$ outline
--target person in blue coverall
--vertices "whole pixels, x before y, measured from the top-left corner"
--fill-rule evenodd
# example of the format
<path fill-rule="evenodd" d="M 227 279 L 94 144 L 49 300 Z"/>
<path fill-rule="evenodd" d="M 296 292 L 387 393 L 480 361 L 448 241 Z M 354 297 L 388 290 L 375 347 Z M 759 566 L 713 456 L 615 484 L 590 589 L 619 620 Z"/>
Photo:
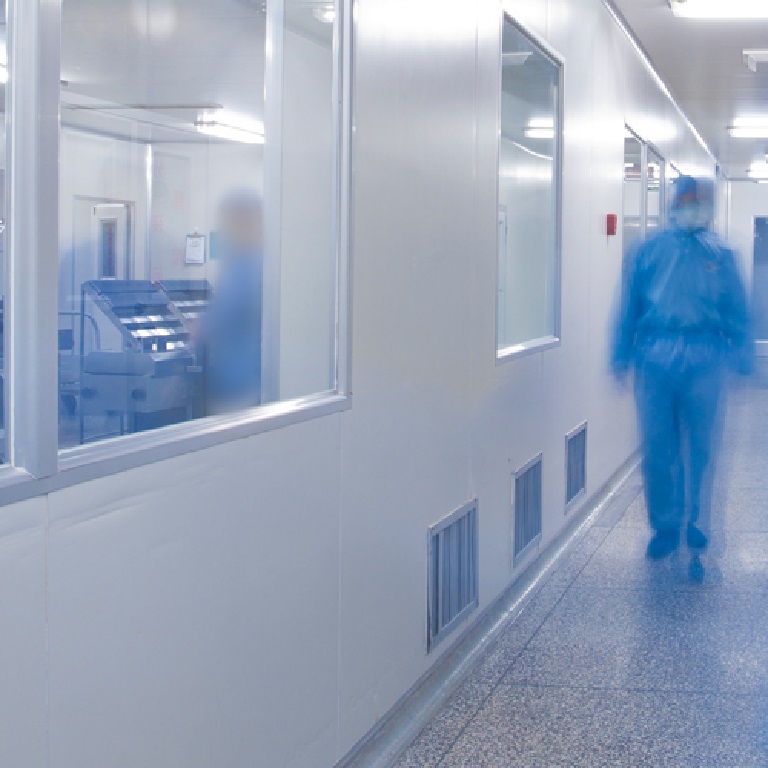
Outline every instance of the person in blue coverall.
<path fill-rule="evenodd" d="M 224 197 L 219 209 L 220 266 L 211 304 L 201 328 L 201 341 L 206 351 L 208 411 L 214 413 L 257 406 L 261 401 L 263 273 L 263 221 L 261 197 L 253 190 L 235 190 Z"/>
<path fill-rule="evenodd" d="M 752 369 L 753 343 L 744 288 L 733 252 L 710 228 L 714 215 L 714 183 L 684 176 L 677 180 L 670 212 L 671 225 L 634 247 L 625 260 L 620 306 L 614 334 L 612 360 L 613 373 L 621 381 L 634 366 L 636 401 L 643 443 L 643 472 L 649 520 L 653 534 L 647 548 L 647 557 L 661 560 L 679 547 L 686 508 L 686 485 L 688 494 L 687 544 L 692 553 L 691 578 L 704 576 L 699 556 L 708 546 L 706 482 L 711 476 L 717 418 L 729 369 L 747 375 Z"/>

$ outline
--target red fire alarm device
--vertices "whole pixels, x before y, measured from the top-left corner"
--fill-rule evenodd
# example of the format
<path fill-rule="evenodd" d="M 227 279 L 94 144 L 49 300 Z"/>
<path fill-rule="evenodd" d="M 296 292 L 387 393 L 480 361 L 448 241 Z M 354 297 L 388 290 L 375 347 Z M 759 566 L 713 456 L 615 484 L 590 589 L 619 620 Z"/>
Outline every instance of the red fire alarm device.
<path fill-rule="evenodd" d="M 607 236 L 616 236 L 617 234 L 618 219 L 617 214 L 607 214 Z"/>

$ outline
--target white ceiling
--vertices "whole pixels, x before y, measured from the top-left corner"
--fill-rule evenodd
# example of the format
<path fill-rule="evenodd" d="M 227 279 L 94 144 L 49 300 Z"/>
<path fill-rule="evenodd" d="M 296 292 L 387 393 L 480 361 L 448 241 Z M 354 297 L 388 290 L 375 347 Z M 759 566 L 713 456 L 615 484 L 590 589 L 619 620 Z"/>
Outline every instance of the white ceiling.
<path fill-rule="evenodd" d="M 756 73 L 751 72 L 743 62 L 743 49 L 768 49 L 768 21 L 706 21 L 676 18 L 665 0 L 613 0 L 678 102 L 717 158 L 725 174 L 733 178 L 744 178 L 748 168 L 754 160 L 763 160 L 768 150 L 768 140 L 731 139 L 726 130 L 737 116 L 768 115 L 768 65 L 761 65 Z"/>
<path fill-rule="evenodd" d="M 266 0 L 64 0 L 62 7 L 61 63 L 62 91 L 62 123 L 110 135 L 155 142 L 180 140 L 208 143 L 210 139 L 194 129 L 194 121 L 203 113 L 223 109 L 257 122 L 263 121 L 266 22 Z M 284 28 L 327 48 L 332 44 L 333 25 L 320 22 L 313 13 L 327 6 L 329 0 L 283 0 Z"/>

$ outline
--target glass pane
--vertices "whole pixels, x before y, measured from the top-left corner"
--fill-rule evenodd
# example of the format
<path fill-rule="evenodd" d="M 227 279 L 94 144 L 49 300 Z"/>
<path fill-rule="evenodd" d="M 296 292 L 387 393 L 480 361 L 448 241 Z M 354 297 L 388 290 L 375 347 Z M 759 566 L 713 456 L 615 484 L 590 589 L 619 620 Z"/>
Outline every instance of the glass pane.
<path fill-rule="evenodd" d="M 507 19 L 505 18 L 502 45 L 500 162 L 499 168 L 497 348 L 502 351 L 523 343 L 557 334 L 556 322 L 558 295 L 558 179 L 556 175 L 560 130 L 559 99 L 560 68 Z"/>
<path fill-rule="evenodd" d="M 665 170 L 664 186 L 665 188 L 665 212 L 666 220 L 669 219 L 671 204 L 674 198 L 674 185 L 680 174 L 676 168 L 671 163 L 666 165 Z"/>
<path fill-rule="evenodd" d="M 646 225 L 648 235 L 660 228 L 664 222 L 664 199 L 665 195 L 664 182 L 664 159 L 649 147 L 648 152 L 647 179 L 647 218 Z"/>
<path fill-rule="evenodd" d="M 59 315 L 60 447 L 68 446 L 327 391 L 336 388 L 337 180 L 337 113 L 334 107 L 336 5 L 298 0 L 63 0 L 62 48 Z"/>
<path fill-rule="evenodd" d="M 0 117 L 0 463 L 5 463 L 7 459 L 7 448 L 5 424 L 5 382 L 6 378 L 5 361 L 4 307 L 5 303 L 6 254 L 6 167 L 7 148 L 6 141 L 6 85 L 9 78 L 7 53 L 6 20 L 6 2 L 0 2 L 0 106 L 2 110 Z"/>
<path fill-rule="evenodd" d="M 753 265 L 752 296 L 752 307 L 755 338 L 762 342 L 768 340 L 768 217 L 755 217 L 754 234 Z"/>
<path fill-rule="evenodd" d="M 625 254 L 631 247 L 643 234 L 642 217 L 642 143 L 634 136 L 626 135 L 624 144 L 625 148 L 624 157 L 624 206 L 623 229 L 623 248 Z"/>

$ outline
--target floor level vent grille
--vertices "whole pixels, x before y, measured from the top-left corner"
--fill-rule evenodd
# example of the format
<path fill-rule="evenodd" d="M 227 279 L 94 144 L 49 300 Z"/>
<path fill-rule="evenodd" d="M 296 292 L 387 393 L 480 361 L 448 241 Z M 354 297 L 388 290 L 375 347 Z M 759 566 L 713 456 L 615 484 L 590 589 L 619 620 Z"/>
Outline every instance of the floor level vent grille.
<path fill-rule="evenodd" d="M 478 522 L 477 501 L 472 501 L 429 529 L 428 634 L 428 649 L 430 650 L 456 627 L 478 604 Z"/>
<path fill-rule="evenodd" d="M 585 422 L 566 437 L 566 505 L 570 504 L 586 490 L 587 426 Z"/>
<path fill-rule="evenodd" d="M 516 560 L 533 547 L 540 537 L 542 530 L 542 456 L 540 455 L 516 472 L 514 480 L 514 559 Z"/>

